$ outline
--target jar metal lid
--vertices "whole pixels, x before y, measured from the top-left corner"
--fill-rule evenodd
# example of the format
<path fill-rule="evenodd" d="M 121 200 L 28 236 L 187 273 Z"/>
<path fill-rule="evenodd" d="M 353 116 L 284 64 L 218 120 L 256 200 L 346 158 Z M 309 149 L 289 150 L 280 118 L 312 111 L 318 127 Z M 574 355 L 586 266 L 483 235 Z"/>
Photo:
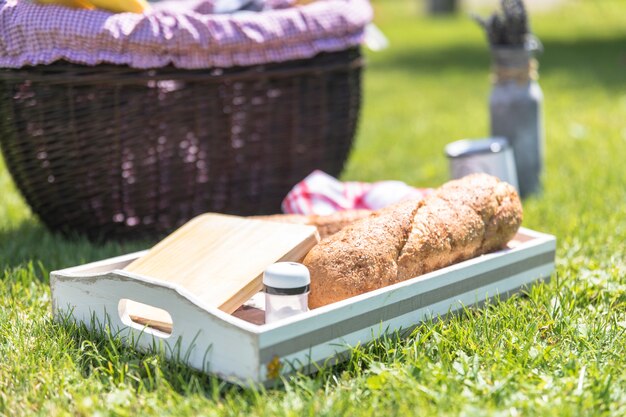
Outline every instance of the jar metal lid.
<path fill-rule="evenodd" d="M 453 142 L 445 146 L 445 153 L 448 158 L 460 158 L 473 155 L 495 153 L 499 153 L 504 151 L 509 148 L 509 144 L 506 138 L 502 137 L 494 137 L 485 139 L 473 140 L 465 139 Z"/>
<path fill-rule="evenodd" d="M 299 263 L 293 262 L 278 262 L 267 267 L 263 275 L 263 282 L 266 292 L 270 294 L 292 295 L 303 294 L 309 291 L 310 285 L 310 273 L 307 267 Z"/>

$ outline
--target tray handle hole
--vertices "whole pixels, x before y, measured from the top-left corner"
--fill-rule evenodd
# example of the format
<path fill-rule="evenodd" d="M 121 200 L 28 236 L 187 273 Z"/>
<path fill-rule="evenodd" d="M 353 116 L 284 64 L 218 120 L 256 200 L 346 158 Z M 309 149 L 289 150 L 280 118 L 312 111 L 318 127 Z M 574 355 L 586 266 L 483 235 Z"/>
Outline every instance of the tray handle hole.
<path fill-rule="evenodd" d="M 118 306 L 118 313 L 123 324 L 141 331 L 163 338 L 167 338 L 171 336 L 173 328 L 173 321 L 171 316 L 166 310 L 129 299 L 120 299 Z"/>

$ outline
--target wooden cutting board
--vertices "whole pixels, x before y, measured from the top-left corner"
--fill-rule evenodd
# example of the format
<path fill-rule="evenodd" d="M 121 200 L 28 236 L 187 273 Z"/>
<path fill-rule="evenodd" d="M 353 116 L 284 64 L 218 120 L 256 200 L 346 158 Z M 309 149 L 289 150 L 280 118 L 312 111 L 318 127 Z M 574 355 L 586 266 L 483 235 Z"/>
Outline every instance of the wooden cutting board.
<path fill-rule="evenodd" d="M 230 314 L 262 288 L 262 274 L 266 267 L 278 261 L 301 261 L 308 252 L 319 240 L 316 228 L 312 226 L 274 222 L 220 214 L 209 213 L 196 217 L 167 237 L 151 249 L 147 254 L 128 265 L 125 270 L 131 272 L 180 284 L 202 301 Z"/>

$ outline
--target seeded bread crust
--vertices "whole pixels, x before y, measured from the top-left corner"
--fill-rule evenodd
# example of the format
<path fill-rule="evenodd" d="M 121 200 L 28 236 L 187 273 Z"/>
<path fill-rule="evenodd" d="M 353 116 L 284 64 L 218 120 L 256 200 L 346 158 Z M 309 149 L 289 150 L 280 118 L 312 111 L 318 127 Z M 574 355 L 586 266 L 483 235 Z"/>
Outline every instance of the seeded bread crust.
<path fill-rule="evenodd" d="M 314 247 L 305 258 L 303 262 L 311 271 L 311 292 L 309 296 L 309 307 L 314 308 L 338 301 L 417 276 L 479 255 L 503 248 L 515 235 L 522 221 L 522 206 L 514 187 L 487 174 L 474 174 L 458 180 L 448 182 L 424 200 L 404 202 L 379 211 L 346 227 Z"/>

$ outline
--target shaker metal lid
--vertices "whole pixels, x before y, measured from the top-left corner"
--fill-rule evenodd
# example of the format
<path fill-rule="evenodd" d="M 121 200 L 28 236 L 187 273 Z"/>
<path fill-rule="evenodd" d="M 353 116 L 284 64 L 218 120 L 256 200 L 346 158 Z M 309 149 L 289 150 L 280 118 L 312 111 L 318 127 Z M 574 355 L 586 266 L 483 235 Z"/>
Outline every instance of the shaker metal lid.
<path fill-rule="evenodd" d="M 310 274 L 308 268 L 302 264 L 294 262 L 278 262 L 267 267 L 263 275 L 263 283 L 266 288 L 266 292 L 277 294 L 300 294 L 309 291 L 310 279 Z M 281 290 L 288 290 L 286 292 Z"/>
<path fill-rule="evenodd" d="M 465 139 L 453 142 L 445 146 L 445 152 L 448 158 L 459 158 L 472 155 L 492 153 L 499 153 L 509 148 L 509 144 L 506 138 L 502 137 L 495 137 L 491 138 L 474 140 Z"/>

